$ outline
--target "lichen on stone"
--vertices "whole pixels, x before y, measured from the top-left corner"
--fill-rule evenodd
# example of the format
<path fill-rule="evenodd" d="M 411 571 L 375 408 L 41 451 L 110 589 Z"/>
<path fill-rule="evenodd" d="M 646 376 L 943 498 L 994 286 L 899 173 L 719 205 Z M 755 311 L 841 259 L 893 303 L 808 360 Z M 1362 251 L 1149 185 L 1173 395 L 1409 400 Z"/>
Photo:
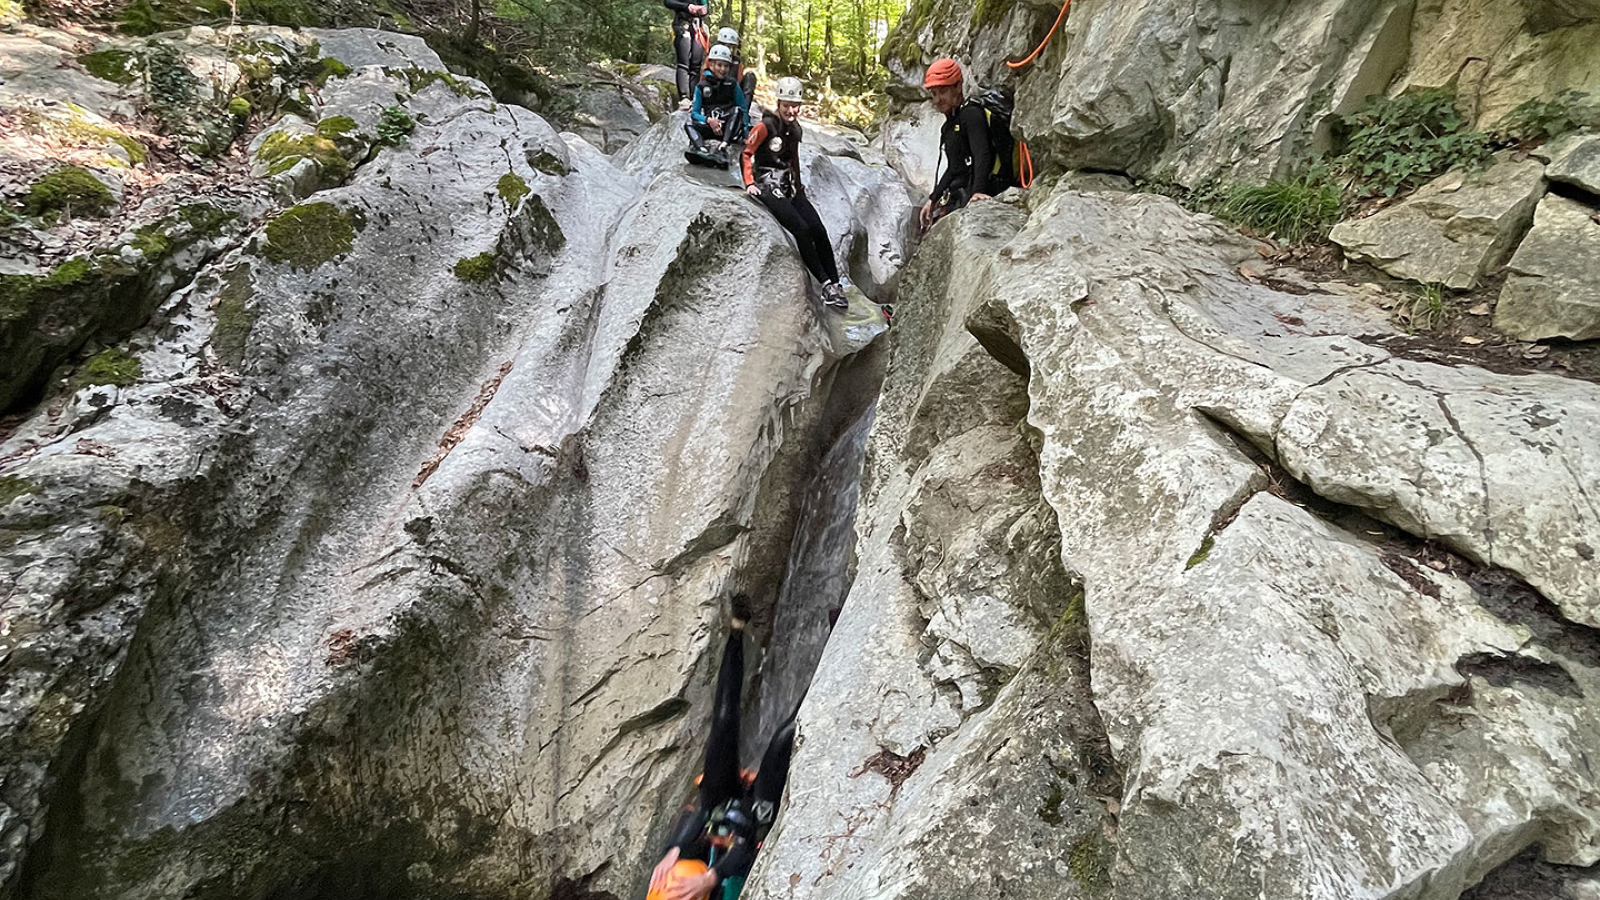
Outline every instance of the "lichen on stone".
<path fill-rule="evenodd" d="M 37 216 L 52 216 L 59 213 L 79 216 L 98 217 L 109 211 L 115 202 L 111 191 L 87 170 L 77 166 L 63 165 L 53 170 L 32 185 L 23 202 L 24 210 L 27 214 Z"/>
<path fill-rule="evenodd" d="M 246 264 L 229 270 L 221 276 L 221 285 L 213 305 L 216 320 L 210 344 L 219 361 L 231 366 L 237 366 L 242 362 L 256 317 L 250 305 L 254 292 L 250 268 Z"/>
<path fill-rule="evenodd" d="M 292 135 L 279 131 L 267 136 L 257 152 L 257 158 L 268 165 L 268 176 L 274 176 L 289 171 L 303 159 L 308 159 L 315 163 L 326 178 L 334 182 L 342 182 L 351 173 L 351 165 L 332 140 L 322 134 Z"/>
<path fill-rule="evenodd" d="M 5 475 L 0 477 L 0 507 L 4 507 L 24 495 L 40 493 L 40 489 L 32 481 L 19 476 Z"/>
<path fill-rule="evenodd" d="M 515 207 L 521 199 L 531 193 L 531 189 L 523 178 L 513 172 L 508 172 L 501 176 L 497 183 L 497 192 L 501 199 L 510 207 Z"/>
<path fill-rule="evenodd" d="M 143 373 L 142 364 L 138 358 L 124 350 L 113 348 L 103 351 L 90 358 L 74 376 L 73 383 L 79 387 L 89 385 L 114 385 L 120 387 L 126 387 L 136 383 Z"/>
<path fill-rule="evenodd" d="M 1086 890 L 1093 892 L 1103 891 L 1110 885 L 1110 848 L 1104 835 L 1098 828 L 1077 839 L 1069 848 L 1067 861 L 1070 874 Z"/>
<path fill-rule="evenodd" d="M 468 257 L 458 260 L 453 267 L 453 273 L 460 280 L 475 283 L 489 282 L 497 277 L 497 263 L 494 253 L 486 252 L 472 257 Z"/>
<path fill-rule="evenodd" d="M 262 252 L 266 258 L 275 262 L 287 263 L 297 270 L 313 269 L 340 255 L 351 251 L 360 222 L 354 217 L 328 201 L 298 205 L 286 210 L 270 222 L 265 229 L 267 243 Z"/>

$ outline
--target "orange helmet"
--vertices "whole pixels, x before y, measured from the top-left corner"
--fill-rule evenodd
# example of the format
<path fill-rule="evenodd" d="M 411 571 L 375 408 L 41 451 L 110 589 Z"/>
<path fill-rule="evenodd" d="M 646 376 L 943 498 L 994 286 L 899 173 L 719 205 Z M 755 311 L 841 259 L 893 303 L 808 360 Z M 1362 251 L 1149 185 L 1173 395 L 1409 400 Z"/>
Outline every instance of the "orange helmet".
<path fill-rule="evenodd" d="M 939 59 L 932 63 L 925 74 L 924 87 L 929 88 L 950 85 L 960 85 L 963 81 L 963 74 L 959 63 L 952 58 L 945 57 Z"/>
<path fill-rule="evenodd" d="M 666 887 L 669 888 L 680 881 L 703 875 L 709 870 L 705 862 L 694 859 L 679 859 L 673 866 L 666 879 Z M 649 892 L 647 900 L 659 900 L 665 892 Z"/>

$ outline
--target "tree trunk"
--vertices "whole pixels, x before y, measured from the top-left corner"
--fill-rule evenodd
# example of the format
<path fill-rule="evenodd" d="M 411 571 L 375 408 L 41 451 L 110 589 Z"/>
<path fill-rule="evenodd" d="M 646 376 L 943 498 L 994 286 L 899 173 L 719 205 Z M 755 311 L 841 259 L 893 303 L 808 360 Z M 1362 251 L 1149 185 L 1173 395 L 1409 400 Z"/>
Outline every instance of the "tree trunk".
<path fill-rule="evenodd" d="M 469 21 L 465 37 L 466 41 L 471 44 L 475 44 L 479 41 L 481 10 L 481 0 L 471 0 Z"/>

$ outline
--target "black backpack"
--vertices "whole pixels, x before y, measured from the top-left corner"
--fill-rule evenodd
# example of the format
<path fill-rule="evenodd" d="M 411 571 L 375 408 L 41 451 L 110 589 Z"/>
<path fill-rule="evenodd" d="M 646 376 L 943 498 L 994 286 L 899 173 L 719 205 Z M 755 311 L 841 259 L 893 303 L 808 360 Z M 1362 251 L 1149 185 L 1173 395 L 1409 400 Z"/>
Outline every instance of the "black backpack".
<path fill-rule="evenodd" d="M 969 102 L 973 103 L 984 110 L 988 123 L 988 137 L 998 176 L 1006 187 L 1018 185 L 1017 173 L 1023 169 L 1023 161 L 1020 157 L 1022 145 L 1013 139 L 1011 128 L 1014 109 L 1014 93 L 1008 88 L 990 88 Z"/>

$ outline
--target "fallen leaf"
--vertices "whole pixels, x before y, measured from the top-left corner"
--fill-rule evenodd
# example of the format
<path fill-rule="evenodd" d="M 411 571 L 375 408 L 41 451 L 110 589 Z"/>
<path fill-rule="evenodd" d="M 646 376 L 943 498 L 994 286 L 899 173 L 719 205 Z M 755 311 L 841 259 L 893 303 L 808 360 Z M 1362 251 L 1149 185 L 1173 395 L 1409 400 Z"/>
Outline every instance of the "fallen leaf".
<path fill-rule="evenodd" d="M 1435 560 L 1427 563 L 1428 566 L 1438 571 L 1445 571 L 1447 567 L 1445 563 L 1440 561 Z"/>
<path fill-rule="evenodd" d="M 1472 336 L 1465 336 L 1460 339 L 1461 343 L 1466 345 L 1473 346 L 1481 345 L 1485 342 L 1483 338 Z"/>
<path fill-rule="evenodd" d="M 1486 302 L 1482 302 L 1474 306 L 1470 307 L 1467 311 L 1468 315 L 1481 316 L 1486 316 L 1491 314 L 1490 305 Z"/>
<path fill-rule="evenodd" d="M 1237 272 L 1244 278 L 1252 280 L 1259 280 L 1262 276 L 1261 272 L 1247 265 L 1240 265 Z"/>

